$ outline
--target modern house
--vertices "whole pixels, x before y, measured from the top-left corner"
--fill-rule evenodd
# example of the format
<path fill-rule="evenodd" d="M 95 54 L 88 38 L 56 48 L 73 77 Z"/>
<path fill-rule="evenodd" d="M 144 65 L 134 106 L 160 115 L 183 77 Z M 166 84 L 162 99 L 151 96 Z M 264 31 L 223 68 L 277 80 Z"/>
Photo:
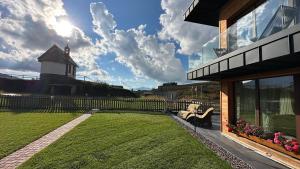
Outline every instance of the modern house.
<path fill-rule="evenodd" d="M 213 38 L 201 47 L 201 51 L 196 55 L 191 56 L 189 62 L 190 67 L 187 77 L 190 80 L 204 80 L 217 81 L 221 82 L 220 96 L 221 118 L 221 131 L 223 135 L 263 155 L 287 166 L 294 168 L 300 168 L 300 158 L 299 154 L 285 149 L 284 146 L 274 143 L 273 138 L 268 140 L 269 144 L 265 143 L 262 139 L 256 139 L 248 136 L 242 137 L 229 131 L 227 125 L 236 125 L 238 120 L 242 119 L 250 124 L 262 128 L 264 132 L 270 134 L 278 132 L 285 133 L 285 138 L 296 139 L 300 143 L 300 23 L 300 0 L 220 0 L 216 1 L 206 0 L 194 0 L 184 15 L 185 21 L 219 27 L 219 35 Z"/>
<path fill-rule="evenodd" d="M 70 53 L 70 49 L 68 45 L 66 46 L 64 50 L 63 50 L 56 45 L 54 45 L 50 48 L 43 54 L 38 58 L 38 60 L 41 64 L 40 79 L 43 84 L 44 88 L 45 91 L 50 90 L 50 93 L 54 94 L 56 93 L 65 94 L 72 93 L 70 94 L 75 93 L 76 89 L 76 79 L 75 81 L 76 75 L 76 69 L 78 66 L 72 58 L 71 59 Z"/>

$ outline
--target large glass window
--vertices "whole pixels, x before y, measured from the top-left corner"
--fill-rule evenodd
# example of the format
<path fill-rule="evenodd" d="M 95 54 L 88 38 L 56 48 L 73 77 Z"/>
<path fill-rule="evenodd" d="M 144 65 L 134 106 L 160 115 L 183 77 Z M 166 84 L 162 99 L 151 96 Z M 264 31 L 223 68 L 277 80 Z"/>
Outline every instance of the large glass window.
<path fill-rule="evenodd" d="M 294 100 L 294 95 L 293 97 L 294 89 L 293 76 L 285 76 L 287 77 L 282 77 L 263 79 L 259 80 L 260 96 L 261 126 L 267 131 L 273 132 L 280 131 L 286 133 L 287 135 L 294 136 L 296 135 L 296 131 L 295 113 L 293 108 Z"/>
<path fill-rule="evenodd" d="M 255 102 L 255 82 L 254 80 L 250 80 L 248 81 L 236 82 L 235 87 L 235 91 L 236 103 L 235 101 L 237 117 L 238 119 L 242 119 L 253 124 L 255 124 L 255 109 L 256 111 Z"/>
<path fill-rule="evenodd" d="M 268 26 L 274 26 L 272 27 L 279 26 L 281 25 L 276 25 L 275 21 L 281 23 L 281 20 L 279 16 L 275 17 L 276 20 L 273 21 L 275 25 L 270 25 L 273 23 L 269 22 L 274 18 L 275 13 L 279 11 L 280 9 L 279 7 L 282 5 L 287 6 L 289 5 L 288 0 L 270 0 L 268 1 L 259 7 L 255 10 L 256 23 L 257 37 L 261 37 L 265 30 Z"/>
<path fill-rule="evenodd" d="M 229 18 L 227 28 L 226 30 L 222 30 L 219 34 L 211 39 L 207 42 L 202 45 L 201 50 L 198 57 L 190 56 L 190 69 L 193 69 L 193 67 L 205 64 L 212 60 L 241 48 L 247 46 L 281 31 L 289 28 L 300 22 L 300 0 L 267 0 L 260 3 L 262 4 L 258 3 L 259 6 L 249 8 L 250 11 L 246 14 L 242 16 L 237 16 Z M 197 58 L 199 62 L 196 61 Z"/>
<path fill-rule="evenodd" d="M 244 16 L 239 19 L 232 25 L 227 29 L 228 37 L 228 45 L 227 47 L 230 52 L 245 46 L 247 46 L 259 40 L 267 37 L 273 34 L 288 28 L 295 24 L 295 20 L 299 14 L 299 11 L 295 5 L 293 0 L 268 0 Z"/>
<path fill-rule="evenodd" d="M 278 77 L 262 79 L 244 81 L 240 81 L 235 83 L 235 104 L 236 114 L 238 119 L 243 119 L 252 124 L 259 124 L 263 127 L 265 131 L 270 132 L 282 132 L 290 136 L 296 136 L 296 119 L 294 107 L 294 80 L 293 76 L 285 76 L 281 77 Z M 256 113 L 256 109 L 258 109 L 259 113 Z M 260 117 L 255 117 L 257 115 Z"/>

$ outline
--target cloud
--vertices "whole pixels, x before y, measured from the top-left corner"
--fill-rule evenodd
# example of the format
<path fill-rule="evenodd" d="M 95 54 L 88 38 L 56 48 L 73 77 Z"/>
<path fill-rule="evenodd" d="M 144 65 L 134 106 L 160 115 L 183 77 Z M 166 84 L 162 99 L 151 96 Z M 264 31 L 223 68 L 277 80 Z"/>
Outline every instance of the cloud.
<path fill-rule="evenodd" d="M 154 80 L 153 80 L 149 82 L 149 80 L 148 78 L 140 77 L 133 77 L 125 78 L 120 76 L 116 76 L 110 79 L 109 78 L 109 82 L 117 85 L 122 85 L 124 88 L 129 89 L 140 89 L 142 85 L 142 88 L 145 88 L 150 89 L 154 87 L 156 87 L 161 84 L 158 81 Z"/>
<path fill-rule="evenodd" d="M 55 30 L 57 25 L 59 24 L 61 20 L 67 20 L 68 16 L 63 6 L 63 2 L 60 0 L 38 0 L 40 1 L 32 0 L 25 0 L 21 3 L 17 0 L 2 0 L 0 3 L 0 8 L 1 12 L 0 17 L 0 68 L 4 69 L 25 70 L 39 72 L 40 66 L 36 58 L 43 53 L 54 44 L 56 44 L 61 47 L 64 47 L 68 41 L 71 48 L 71 54 L 80 67 L 80 71 L 84 71 L 84 73 L 96 75 L 95 73 L 89 73 L 89 71 L 98 72 L 97 76 L 102 79 L 108 76 L 107 72 L 101 70 L 96 61 L 97 57 L 105 52 L 97 44 L 93 43 L 91 39 L 85 35 L 82 30 L 75 26 L 72 27 L 69 37 L 62 36 Z"/>
<path fill-rule="evenodd" d="M 127 66 L 132 71 L 135 76 L 136 80 L 142 79 L 146 82 L 151 80 L 156 83 L 172 81 L 183 82 L 186 80 L 186 74 L 181 62 L 176 56 L 176 52 L 184 54 L 189 54 L 196 53 L 200 50 L 200 46 L 215 34 L 217 33 L 217 29 L 211 27 L 185 22 L 183 20 L 183 14 L 189 4 L 184 0 L 162 0 L 161 5 L 164 13 L 159 17 L 162 29 L 155 34 L 150 35 L 145 31 L 146 25 L 141 25 L 138 27 L 126 30 L 117 28 L 117 24 L 113 16 L 103 3 L 90 3 L 90 12 L 93 19 L 92 21 L 93 29 L 100 37 L 93 42 L 79 27 L 72 26 L 72 32 L 69 37 L 63 36 L 57 33 L 56 27 L 59 22 L 63 20 L 68 20 L 68 15 L 63 6 L 63 0 L 21 0 L 0 0 L 0 70 L 13 70 L 23 72 L 27 71 L 34 72 L 39 72 L 40 66 L 37 61 L 37 57 L 47 50 L 54 43 L 63 48 L 68 40 L 71 48 L 71 54 L 74 59 L 80 66 L 79 74 L 103 80 L 112 81 L 109 73 L 103 70 L 97 62 L 98 57 L 103 57 L 108 53 L 114 53 L 116 57 L 115 61 Z M 178 43 L 179 49 L 176 48 Z"/>
<path fill-rule="evenodd" d="M 103 3 L 91 3 L 90 6 L 90 11 L 92 15 L 93 19 L 94 31 L 105 38 L 108 38 L 109 35 L 113 29 L 117 26 L 116 22 L 113 17 L 113 15 L 109 13 L 107 9 Z"/>
<path fill-rule="evenodd" d="M 168 42 L 161 42 L 157 36 L 158 35 L 148 35 L 145 31 L 146 25 L 140 25 L 139 27 L 126 30 L 118 29 L 116 28 L 117 24 L 112 15 L 107 9 L 103 3 L 99 2 L 100 3 L 90 3 L 90 11 L 93 19 L 94 31 L 103 38 L 98 41 L 103 46 L 105 46 L 107 51 L 115 53 L 117 55 L 116 60 L 120 63 L 125 65 L 130 68 L 133 73 L 138 77 L 145 77 L 160 81 L 181 81 L 185 80 L 185 71 L 179 59 L 175 58 L 175 52 L 176 48 L 174 43 Z"/>
<path fill-rule="evenodd" d="M 190 55 L 194 53 L 198 53 L 200 50 L 202 45 L 209 41 L 212 38 L 218 34 L 218 28 L 213 27 L 209 26 L 192 23 L 184 21 L 183 15 L 185 11 L 191 3 L 189 3 L 185 0 L 161 0 L 161 6 L 164 12 L 160 17 L 160 22 L 162 26 L 162 30 L 158 33 L 160 38 L 163 40 L 173 40 L 178 43 L 180 47 L 178 52 L 183 54 Z"/>

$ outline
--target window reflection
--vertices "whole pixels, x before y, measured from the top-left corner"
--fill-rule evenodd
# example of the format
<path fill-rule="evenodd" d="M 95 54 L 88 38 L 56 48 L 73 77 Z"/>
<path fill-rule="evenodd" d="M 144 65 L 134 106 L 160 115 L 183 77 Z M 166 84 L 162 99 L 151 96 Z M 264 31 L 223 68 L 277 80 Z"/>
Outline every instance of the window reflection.
<path fill-rule="evenodd" d="M 260 86 L 260 106 L 262 116 L 261 121 L 262 127 L 267 131 L 273 132 L 280 131 L 286 133 L 287 135 L 294 136 L 296 135 L 296 131 L 295 113 L 293 107 L 294 102 L 293 93 L 294 93 L 293 78 L 292 76 L 285 76 L 287 77 L 282 77 L 263 79 L 259 80 Z"/>
<path fill-rule="evenodd" d="M 237 117 L 239 119 L 247 120 L 246 121 L 252 124 L 255 124 L 255 81 L 253 80 L 248 80 L 250 81 L 246 81 L 236 82 L 235 87 L 235 93 L 236 103 L 235 101 Z"/>
<path fill-rule="evenodd" d="M 278 77 L 262 79 L 255 80 L 241 81 L 235 83 L 235 104 L 236 114 L 238 119 L 242 119 L 252 124 L 259 124 L 263 127 L 265 131 L 270 132 L 282 132 L 289 136 L 296 137 L 296 119 L 294 107 L 294 81 L 293 76 L 286 76 L 282 77 Z M 259 118 L 256 118 L 256 107 L 259 107 L 260 113 Z M 256 105 L 258 99 L 260 105 Z M 257 82 L 259 85 L 254 84 Z"/>

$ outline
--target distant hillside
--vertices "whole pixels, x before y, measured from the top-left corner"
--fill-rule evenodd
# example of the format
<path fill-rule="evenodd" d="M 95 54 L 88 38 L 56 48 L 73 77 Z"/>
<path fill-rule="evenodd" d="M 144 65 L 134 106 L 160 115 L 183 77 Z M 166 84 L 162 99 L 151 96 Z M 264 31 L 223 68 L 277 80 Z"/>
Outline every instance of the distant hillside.
<path fill-rule="evenodd" d="M 0 78 L 11 79 L 19 79 L 19 78 L 5 74 L 0 73 Z"/>
<path fill-rule="evenodd" d="M 140 88 L 135 88 L 134 91 L 148 91 L 153 90 L 151 88 L 143 87 L 138 87 Z"/>
<path fill-rule="evenodd" d="M 107 84 L 103 83 L 96 83 L 84 81 L 76 80 L 73 83 L 77 85 L 77 89 L 75 94 L 74 92 L 74 96 L 82 96 L 103 97 L 137 97 L 134 93 L 129 90 L 121 88 L 122 87 L 111 86 Z M 38 80 L 28 80 L 18 79 L 16 78 L 12 79 L 8 76 L 3 76 L 1 77 L 0 78 L 0 91 L 4 93 L 30 94 L 47 94 L 51 93 L 51 88 L 47 88 L 45 89 L 43 84 Z M 64 92 L 60 92 L 62 93 L 57 95 L 67 95 L 69 94 L 64 94 Z"/>
<path fill-rule="evenodd" d="M 203 83 L 198 83 L 182 85 L 177 85 L 176 83 L 172 83 L 161 85 L 163 86 L 158 86 L 158 89 L 153 90 L 152 92 L 156 95 L 164 97 L 167 99 L 195 99 L 212 102 L 218 102 L 219 100 L 219 96 L 220 84 L 216 82 L 207 82 Z"/>

